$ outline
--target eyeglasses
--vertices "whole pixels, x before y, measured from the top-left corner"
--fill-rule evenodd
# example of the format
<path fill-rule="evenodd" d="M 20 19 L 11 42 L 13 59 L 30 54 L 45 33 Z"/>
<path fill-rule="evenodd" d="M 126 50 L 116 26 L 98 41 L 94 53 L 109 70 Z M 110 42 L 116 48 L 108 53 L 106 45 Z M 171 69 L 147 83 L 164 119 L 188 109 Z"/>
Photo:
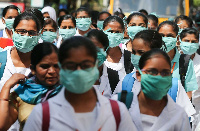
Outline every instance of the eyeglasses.
<path fill-rule="evenodd" d="M 78 65 L 81 69 L 84 69 L 82 70 L 93 67 L 95 64 L 95 62 L 89 61 L 84 61 L 80 63 L 69 62 L 65 62 L 67 63 L 62 64 L 62 68 L 65 69 L 73 70 L 77 70 Z"/>
<path fill-rule="evenodd" d="M 147 74 L 149 74 L 154 76 L 158 75 L 159 72 L 161 76 L 170 76 L 171 75 L 171 71 L 167 69 L 165 69 L 160 72 L 156 69 L 144 69 L 140 70 L 143 71 Z"/>
<path fill-rule="evenodd" d="M 29 31 L 25 30 L 26 29 L 16 29 L 14 30 L 18 33 L 16 34 L 26 35 L 28 31 L 29 37 L 30 36 L 37 36 L 38 35 L 37 31 L 32 31 L 34 30 Z"/>

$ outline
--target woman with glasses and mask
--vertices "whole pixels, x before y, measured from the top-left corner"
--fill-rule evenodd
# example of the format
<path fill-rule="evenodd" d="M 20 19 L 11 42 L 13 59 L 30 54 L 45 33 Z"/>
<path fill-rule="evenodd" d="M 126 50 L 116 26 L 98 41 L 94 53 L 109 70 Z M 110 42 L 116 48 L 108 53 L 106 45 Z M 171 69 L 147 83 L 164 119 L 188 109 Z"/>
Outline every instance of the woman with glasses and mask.
<path fill-rule="evenodd" d="M 128 92 L 136 90 L 140 90 L 140 88 L 138 88 L 140 85 L 140 83 L 137 78 L 135 73 L 139 68 L 139 61 L 141 57 L 145 52 L 155 49 L 159 49 L 163 46 L 162 37 L 157 31 L 149 30 L 145 30 L 138 33 L 137 33 L 132 42 L 132 48 L 131 61 L 135 68 L 132 73 L 129 74 L 125 77 L 121 79 L 116 88 L 116 93 L 121 93 L 123 89 L 124 90 L 126 89 Z M 189 117 L 193 115 L 195 112 L 194 108 L 189 99 L 181 83 L 177 78 L 175 81 L 174 79 L 173 89 L 175 89 L 175 93 L 170 94 L 170 95 L 177 104 L 183 108 L 184 108 Z M 125 88 L 128 82 L 126 81 L 127 77 L 129 79 L 135 80 L 134 81 L 131 85 L 126 88 Z M 117 95 L 115 95 L 111 98 L 116 99 Z M 119 99 L 120 101 L 123 99 Z"/>
<path fill-rule="evenodd" d="M 172 87 L 171 61 L 168 55 L 163 51 L 159 49 L 152 49 L 152 50 L 145 52 L 141 57 L 139 61 L 139 66 L 135 74 L 137 81 L 133 84 L 137 85 L 133 92 L 133 98 L 129 110 L 131 116 L 134 123 L 136 124 L 137 130 L 141 131 L 143 130 L 145 131 L 166 130 L 177 131 L 175 130 L 184 131 L 190 131 L 191 129 L 188 116 L 187 115 L 183 108 L 176 104 L 171 97 L 167 94 L 169 89 Z"/>
<path fill-rule="evenodd" d="M 0 54 L 1 59 L 1 63 L 0 78 L 1 78 L 0 83 L 0 91 L 5 83 L 14 73 L 18 73 L 23 74 L 27 76 L 30 72 L 31 54 L 31 52 L 34 47 L 34 46 L 38 44 L 39 36 L 39 30 L 41 29 L 41 25 L 39 21 L 36 16 L 30 13 L 25 13 L 18 15 L 15 19 L 13 27 L 13 37 L 12 35 L 14 46 L 9 48 L 5 51 Z M 11 90 L 11 93 L 16 87 L 18 86 L 14 86 Z"/>
<path fill-rule="evenodd" d="M 24 130 L 35 131 L 41 131 L 45 129 L 48 130 L 60 130 L 75 131 L 73 130 L 96 131 L 118 130 L 120 131 L 124 130 L 129 131 L 136 131 L 135 126 L 132 122 L 129 114 L 124 104 L 116 101 L 112 100 L 111 101 L 100 94 L 98 90 L 93 87 L 94 84 L 99 77 L 99 73 L 97 65 L 97 55 L 96 46 L 88 39 L 80 36 L 76 36 L 68 39 L 64 41 L 59 49 L 59 55 L 60 77 L 60 81 L 64 87 L 59 94 L 54 97 L 47 102 L 42 104 L 39 104 L 34 108 L 25 125 Z M 49 110 L 49 114 L 45 114 L 43 113 Z M 43 122 L 44 118 L 48 119 L 45 123 Z M 113 111 L 117 111 L 117 113 L 113 113 Z M 115 116 L 118 116 L 116 121 Z M 114 103 L 115 107 L 112 107 Z"/>
<path fill-rule="evenodd" d="M 23 74 L 16 73 L 12 75 L 10 79 L 5 83 L 2 90 L 0 94 L 0 117 L 1 115 L 0 124 L 0 130 L 6 130 L 18 119 L 20 124 L 20 130 L 22 130 L 25 123 L 34 106 L 39 103 L 43 102 L 50 98 L 54 96 L 60 91 L 62 87 L 59 83 L 59 76 L 58 57 L 57 52 L 58 54 L 58 50 L 56 46 L 50 43 L 41 43 L 37 45 L 36 45 L 32 51 L 31 54 L 31 64 L 30 68 L 31 70 L 31 74 L 29 79 L 25 79 L 28 78 Z M 14 91 L 15 92 L 10 93 L 10 89 L 11 89 L 16 85 L 18 84 L 21 83 Z"/>

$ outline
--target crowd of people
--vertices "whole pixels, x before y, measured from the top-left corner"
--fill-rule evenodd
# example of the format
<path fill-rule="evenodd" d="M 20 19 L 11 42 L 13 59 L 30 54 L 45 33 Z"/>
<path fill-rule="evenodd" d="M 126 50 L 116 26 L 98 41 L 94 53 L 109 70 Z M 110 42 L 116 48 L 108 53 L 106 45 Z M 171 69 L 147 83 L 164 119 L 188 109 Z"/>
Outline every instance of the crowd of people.
<path fill-rule="evenodd" d="M 0 125 L 0 131 L 16 131 L 20 130 L 29 131 L 44 131 L 53 130 L 60 131 L 64 130 L 71 131 L 114 131 L 116 130 L 125 131 L 200 131 L 200 60 L 199 37 L 200 25 L 198 16 L 194 20 L 187 16 L 181 15 L 174 18 L 174 20 L 169 20 L 159 23 L 158 16 L 154 13 L 149 14 L 144 9 L 133 13 L 126 17 L 121 10 L 111 14 L 106 11 L 99 12 L 98 17 L 94 15 L 86 7 L 81 7 L 70 13 L 64 9 L 59 10 L 58 15 L 52 7 L 47 6 L 40 10 L 33 8 L 27 9 L 22 13 L 18 7 L 13 5 L 10 5 L 3 9 L 2 20 L 6 28 L 0 32 Z"/>

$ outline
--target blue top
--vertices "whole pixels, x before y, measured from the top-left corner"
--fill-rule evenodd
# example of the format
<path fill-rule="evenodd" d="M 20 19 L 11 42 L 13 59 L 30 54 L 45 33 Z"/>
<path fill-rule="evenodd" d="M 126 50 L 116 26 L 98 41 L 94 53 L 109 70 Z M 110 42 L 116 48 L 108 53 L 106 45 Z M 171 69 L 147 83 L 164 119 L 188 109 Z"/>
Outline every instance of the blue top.
<path fill-rule="evenodd" d="M 193 62 L 194 61 L 190 60 L 188 66 L 187 72 L 185 77 L 186 77 L 185 83 L 185 87 L 184 87 L 186 91 L 187 92 L 195 90 L 199 89 L 198 88 L 198 86 L 196 78 L 194 69 Z M 174 57 L 172 61 L 171 62 L 171 69 L 173 66 L 175 62 L 175 65 L 174 70 L 172 76 L 172 77 L 177 78 L 180 80 L 179 69 L 179 59 L 181 54 L 179 53 L 177 49 L 176 48 L 176 52 Z"/>

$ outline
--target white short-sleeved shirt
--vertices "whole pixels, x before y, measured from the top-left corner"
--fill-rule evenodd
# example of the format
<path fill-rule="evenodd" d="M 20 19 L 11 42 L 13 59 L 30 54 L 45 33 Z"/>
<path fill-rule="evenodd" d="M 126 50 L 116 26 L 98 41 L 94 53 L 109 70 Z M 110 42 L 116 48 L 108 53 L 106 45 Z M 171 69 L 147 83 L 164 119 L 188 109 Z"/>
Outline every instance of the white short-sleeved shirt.
<path fill-rule="evenodd" d="M 178 90 L 177 94 L 176 103 L 177 104 L 184 109 L 188 116 L 189 117 L 190 117 L 196 113 L 196 112 L 191 102 L 188 97 L 186 92 L 181 83 L 179 79 L 178 81 Z M 140 90 L 141 84 L 137 79 L 136 76 L 135 72 L 132 76 L 135 80 L 135 81 L 132 88 L 132 92 L 134 92 L 136 90 Z M 116 88 L 116 92 L 115 92 L 116 94 L 121 92 L 122 90 L 122 82 L 124 78 L 122 79 L 121 79 Z"/>
<path fill-rule="evenodd" d="M 16 67 L 14 65 L 11 58 L 11 51 L 13 47 L 11 47 L 11 46 L 7 48 L 7 60 L 3 75 L 0 81 L 0 90 L 1 92 L 2 88 L 7 80 L 15 73 L 18 73 L 23 74 L 27 76 L 29 76 L 27 75 L 31 72 L 30 68 Z M 13 92 L 14 90 L 17 86 L 17 85 L 13 87 L 10 92 Z"/>
<path fill-rule="evenodd" d="M 50 109 L 50 120 L 49 131 L 75 131 L 73 130 L 85 131 L 84 125 L 83 124 L 85 123 L 80 123 L 80 120 L 77 120 L 74 109 L 71 105 L 66 99 L 64 94 L 65 88 L 63 88 L 60 93 L 55 96 L 55 97 L 51 98 L 48 100 Z M 91 127 L 87 127 L 89 130 L 86 131 L 96 131 L 100 129 L 103 131 L 115 131 L 116 129 L 116 125 L 114 116 L 111 107 L 111 106 L 109 101 L 110 100 L 103 96 L 95 89 L 97 96 L 98 101 L 96 104 L 95 110 L 96 114 L 92 116 L 95 117 L 93 124 L 90 123 Z M 24 131 L 41 131 L 42 123 L 42 108 L 41 104 L 37 104 L 34 108 L 27 121 L 24 128 Z M 119 131 L 136 131 L 135 125 L 133 123 L 127 109 L 123 103 L 119 102 L 118 103 L 120 111 L 121 120 L 119 126 Z"/>

